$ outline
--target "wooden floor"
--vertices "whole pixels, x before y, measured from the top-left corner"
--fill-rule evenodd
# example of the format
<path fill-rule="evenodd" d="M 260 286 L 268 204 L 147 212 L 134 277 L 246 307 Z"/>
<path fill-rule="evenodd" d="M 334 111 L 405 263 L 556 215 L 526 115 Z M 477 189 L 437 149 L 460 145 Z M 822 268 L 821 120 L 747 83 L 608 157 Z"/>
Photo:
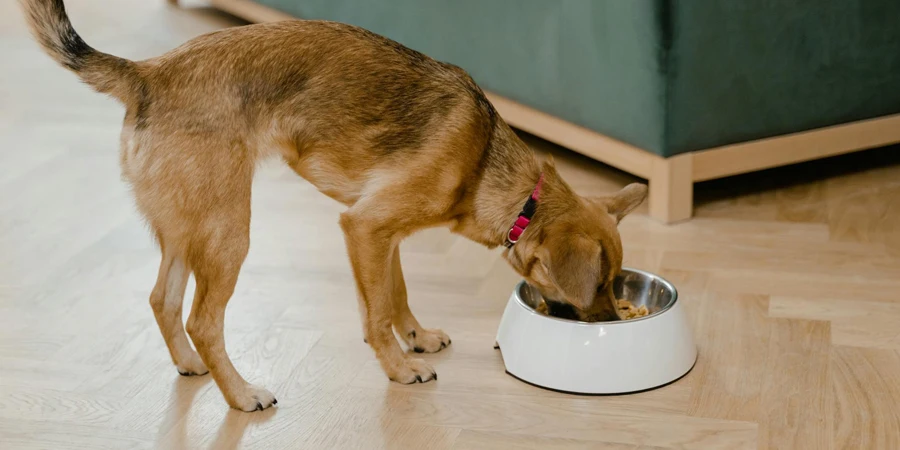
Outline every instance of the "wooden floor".
<path fill-rule="evenodd" d="M 280 399 L 277 407 L 253 415 L 229 410 L 209 377 L 180 377 L 170 362 L 147 301 L 160 258 L 117 175 L 117 142 L 122 110 L 115 102 L 93 93 L 39 52 L 25 31 L 15 1 L 0 2 L 0 186 L 0 449 L 396 448 L 403 449 L 563 448 L 660 449 L 679 448 L 900 449 L 900 158 L 897 151 L 881 151 L 699 185 L 697 219 L 671 228 L 649 221 L 645 208 L 621 223 L 627 264 L 661 273 L 678 286 L 698 339 L 701 356 L 690 375 L 662 389 L 629 396 L 579 397 L 541 390 L 506 375 L 493 341 L 502 310 L 517 278 L 498 255 L 439 229 L 412 237 L 402 248 L 412 307 L 426 326 L 441 327 L 453 337 L 453 346 L 427 358 L 440 374 L 440 382 L 409 386 L 389 383 L 361 338 L 354 289 L 336 216 L 342 209 L 284 167 L 270 164 L 259 172 L 254 191 L 252 248 L 228 312 L 227 345 L 238 369 L 251 381 L 268 386 Z M 239 23 L 208 8 L 176 9 L 159 0 L 68 0 L 73 21 L 90 45 L 131 59 L 155 55 L 195 35 Z M 608 192 L 633 180 L 627 176 L 531 139 L 538 149 L 557 153 L 572 184 L 583 193 Z"/>

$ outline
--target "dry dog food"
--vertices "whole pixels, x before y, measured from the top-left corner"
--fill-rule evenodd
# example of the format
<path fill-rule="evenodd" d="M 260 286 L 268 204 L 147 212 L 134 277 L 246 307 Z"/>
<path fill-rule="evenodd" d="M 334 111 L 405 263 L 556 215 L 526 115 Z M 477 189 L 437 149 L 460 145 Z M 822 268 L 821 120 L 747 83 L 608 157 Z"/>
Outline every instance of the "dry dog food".
<path fill-rule="evenodd" d="M 641 305 L 640 307 L 636 307 L 630 302 L 626 300 L 620 299 L 617 301 L 617 305 L 618 311 L 620 318 L 625 319 L 632 319 L 642 317 L 648 315 L 649 311 L 645 305 Z"/>

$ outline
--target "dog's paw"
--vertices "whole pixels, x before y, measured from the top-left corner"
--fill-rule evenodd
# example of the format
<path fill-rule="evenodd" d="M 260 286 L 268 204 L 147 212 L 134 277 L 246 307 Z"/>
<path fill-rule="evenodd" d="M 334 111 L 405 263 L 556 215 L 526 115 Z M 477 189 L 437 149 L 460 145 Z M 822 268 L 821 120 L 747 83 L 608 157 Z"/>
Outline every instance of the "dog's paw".
<path fill-rule="evenodd" d="M 448 335 L 441 330 L 437 329 L 424 329 L 417 331 L 410 331 L 406 336 L 406 340 L 410 348 L 417 353 L 435 353 L 445 348 L 450 345 L 451 341 Z"/>
<path fill-rule="evenodd" d="M 249 384 L 233 398 L 228 400 L 229 405 L 233 408 L 246 412 L 261 411 L 273 405 L 277 404 L 277 401 L 272 393 L 265 389 L 254 385 Z"/>
<path fill-rule="evenodd" d="M 401 363 L 387 369 L 388 375 L 391 380 L 404 384 L 423 383 L 433 380 L 437 380 L 437 375 L 433 368 L 424 361 L 420 359 L 412 358 L 404 358 Z"/>
<path fill-rule="evenodd" d="M 189 360 L 176 366 L 178 373 L 183 376 L 198 376 L 207 374 L 209 370 L 198 355 L 195 352 Z"/>

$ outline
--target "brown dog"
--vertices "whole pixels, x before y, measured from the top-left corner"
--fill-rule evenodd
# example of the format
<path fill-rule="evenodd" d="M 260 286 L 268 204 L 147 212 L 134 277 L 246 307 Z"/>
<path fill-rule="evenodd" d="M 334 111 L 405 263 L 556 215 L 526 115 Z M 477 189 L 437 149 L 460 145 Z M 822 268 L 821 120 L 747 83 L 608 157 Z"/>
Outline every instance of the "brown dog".
<path fill-rule="evenodd" d="M 132 185 L 138 207 L 151 226 L 161 247 L 162 261 L 150 302 L 175 366 L 186 376 L 210 372 L 230 406 L 246 411 L 263 409 L 277 402 L 270 392 L 246 382 L 233 366 L 224 348 L 223 317 L 249 246 L 251 179 L 260 158 L 278 156 L 321 191 L 349 208 L 339 217 L 357 286 L 364 334 L 389 378 L 402 383 L 426 382 L 437 377 L 430 365 L 403 352 L 391 327 L 416 351 L 437 352 L 451 343 L 443 331 L 423 328 L 409 310 L 397 244 L 408 235 L 427 227 L 448 226 L 455 232 L 494 249 L 520 233 L 519 241 L 504 252 L 513 268 L 548 297 L 569 302 L 587 314 L 616 318 L 610 283 L 621 269 L 622 251 L 616 224 L 646 197 L 646 186 L 634 184 L 609 197 L 587 199 L 576 195 L 558 175 L 551 161 L 542 165 L 498 115 L 474 81 L 460 68 L 442 63 L 363 29 L 331 22 L 291 21 L 233 28 L 201 36 L 164 55 L 144 61 L 130 61 L 93 50 L 73 31 L 61 0 L 21 0 L 35 36 L 49 54 L 91 86 L 118 99 L 127 107 L 121 139 L 121 164 L 125 179 Z M 192 272 L 196 280 L 195 298 L 186 331 L 180 320 L 186 280 Z M 530 207 L 527 230 L 510 232 L 522 209 L 533 190 L 538 198 Z"/>

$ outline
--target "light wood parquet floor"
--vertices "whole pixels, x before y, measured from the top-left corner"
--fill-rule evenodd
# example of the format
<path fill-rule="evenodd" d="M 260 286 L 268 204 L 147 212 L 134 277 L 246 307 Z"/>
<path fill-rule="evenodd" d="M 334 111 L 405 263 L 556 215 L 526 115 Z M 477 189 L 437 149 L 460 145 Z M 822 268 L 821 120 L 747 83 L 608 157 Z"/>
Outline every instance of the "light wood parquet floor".
<path fill-rule="evenodd" d="M 277 407 L 251 415 L 229 410 L 209 377 L 180 377 L 172 367 L 147 301 L 160 259 L 118 175 L 117 146 L 122 110 L 115 102 L 93 93 L 42 54 L 27 34 L 15 1 L 0 2 L 0 217 L 0 449 L 394 448 L 401 449 L 565 448 L 656 449 L 689 448 L 900 449 L 900 161 L 896 148 L 699 185 L 697 219 L 674 227 L 653 223 L 642 209 L 621 224 L 627 264 L 660 273 L 678 286 L 699 342 L 699 363 L 687 377 L 662 389 L 629 396 L 585 397 L 548 392 L 522 383 L 505 374 L 493 340 L 502 310 L 517 278 L 494 253 L 439 229 L 415 236 L 401 246 L 412 307 L 425 326 L 441 327 L 453 337 L 453 346 L 427 358 L 440 373 L 440 382 L 409 386 L 388 383 L 361 337 L 354 288 L 336 216 L 343 209 L 277 163 L 261 168 L 255 184 L 251 251 L 227 314 L 227 345 L 238 369 L 251 381 L 269 387 L 280 399 Z M 203 7 L 174 8 L 161 1 L 68 0 L 73 23 L 89 43 L 105 51 L 136 59 L 161 53 L 196 35 L 240 22 Z M 536 149 L 555 153 L 571 183 L 583 193 L 609 192 L 633 180 L 629 177 L 531 138 Z"/>

